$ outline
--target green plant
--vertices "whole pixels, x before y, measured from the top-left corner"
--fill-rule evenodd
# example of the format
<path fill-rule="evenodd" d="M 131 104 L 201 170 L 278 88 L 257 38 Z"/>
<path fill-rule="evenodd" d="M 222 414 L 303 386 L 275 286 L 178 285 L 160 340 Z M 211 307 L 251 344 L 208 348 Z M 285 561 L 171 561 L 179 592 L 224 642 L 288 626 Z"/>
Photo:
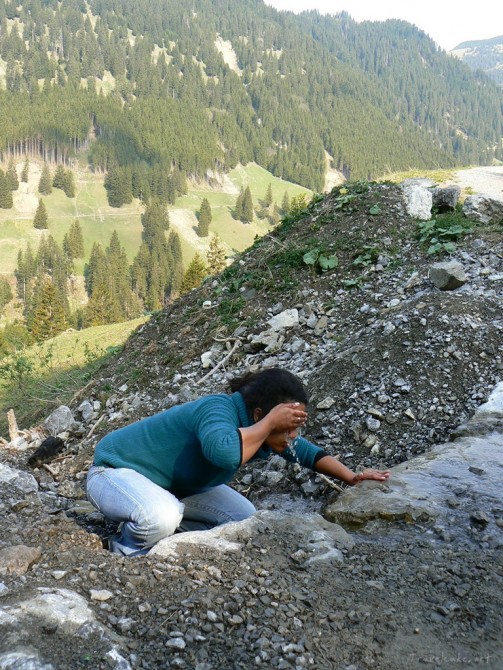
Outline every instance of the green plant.
<path fill-rule="evenodd" d="M 15 352 L 15 353 L 4 360 L 0 366 L 0 377 L 11 382 L 15 382 L 21 386 L 31 375 L 34 369 L 34 361 L 22 350 Z"/>
<path fill-rule="evenodd" d="M 361 275 L 359 276 L 351 279 L 343 280 L 343 284 L 346 289 L 359 288 L 362 286 L 364 279 L 365 278 Z"/>
<path fill-rule="evenodd" d="M 453 243 L 472 230 L 470 222 L 458 213 L 443 216 L 439 215 L 437 218 L 418 223 L 418 237 L 420 244 L 427 247 L 427 254 L 431 255 L 438 254 L 452 254 L 455 250 L 457 246 Z"/>
<path fill-rule="evenodd" d="M 228 325 L 235 320 L 235 318 L 239 313 L 244 306 L 245 302 L 244 298 L 240 296 L 225 298 L 221 301 L 218 307 L 218 313 L 223 323 Z"/>
<path fill-rule="evenodd" d="M 379 255 L 379 251 L 377 248 L 370 246 L 364 246 L 362 252 L 357 255 L 352 262 L 352 265 L 356 267 L 367 267 L 371 265 L 376 263 Z"/>
<path fill-rule="evenodd" d="M 321 270 L 323 272 L 334 269 L 338 266 L 338 257 L 334 254 L 328 255 L 321 252 L 319 248 L 315 248 L 303 255 L 303 262 L 307 265 L 313 266 L 318 266 Z"/>

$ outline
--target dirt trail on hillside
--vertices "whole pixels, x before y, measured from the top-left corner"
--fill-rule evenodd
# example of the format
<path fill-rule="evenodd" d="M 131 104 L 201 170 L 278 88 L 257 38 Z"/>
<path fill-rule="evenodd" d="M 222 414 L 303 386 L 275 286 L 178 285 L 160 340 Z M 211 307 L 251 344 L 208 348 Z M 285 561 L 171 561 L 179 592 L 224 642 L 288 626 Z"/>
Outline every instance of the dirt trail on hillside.
<path fill-rule="evenodd" d="M 456 172 L 454 179 L 450 182 L 458 185 L 463 189 L 471 189 L 476 193 L 489 195 L 489 196 L 503 201 L 503 166 L 482 166 Z"/>

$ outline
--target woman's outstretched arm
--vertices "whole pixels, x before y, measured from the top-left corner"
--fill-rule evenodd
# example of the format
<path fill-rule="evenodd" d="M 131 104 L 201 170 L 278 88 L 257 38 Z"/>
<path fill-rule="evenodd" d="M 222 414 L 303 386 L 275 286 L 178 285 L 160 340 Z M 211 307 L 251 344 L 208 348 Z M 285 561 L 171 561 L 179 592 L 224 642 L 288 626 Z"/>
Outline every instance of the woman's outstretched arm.
<path fill-rule="evenodd" d="M 334 457 L 328 455 L 319 459 L 314 466 L 315 471 L 328 476 L 336 478 L 350 485 L 353 485 L 361 481 L 366 480 L 386 481 L 391 473 L 387 470 L 383 471 L 372 469 L 366 469 L 359 473 L 355 473 Z"/>

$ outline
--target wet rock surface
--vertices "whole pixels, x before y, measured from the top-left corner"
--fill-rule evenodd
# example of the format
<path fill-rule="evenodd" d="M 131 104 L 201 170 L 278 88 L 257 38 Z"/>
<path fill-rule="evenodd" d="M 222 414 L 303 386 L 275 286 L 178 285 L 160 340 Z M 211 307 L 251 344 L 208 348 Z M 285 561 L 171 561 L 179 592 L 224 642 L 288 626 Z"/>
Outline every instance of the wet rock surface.
<path fill-rule="evenodd" d="M 393 669 L 451 668 L 461 665 L 502 668 L 502 551 L 503 503 L 500 490 L 503 437 L 502 347 L 503 249 L 500 224 L 477 225 L 458 245 L 452 259 L 461 265 L 467 282 L 452 290 L 439 290 L 430 279 L 430 267 L 441 259 L 430 257 L 417 240 L 417 223 L 408 216 L 402 188 L 379 185 L 352 193 L 337 191 L 312 206 L 303 219 L 261 241 L 221 278 L 194 291 L 140 328 L 114 362 L 47 426 L 23 432 L 0 451 L 0 669 L 67 670 L 78 668 L 244 668 Z M 282 365 L 301 376 L 311 395 L 307 436 L 354 469 L 369 466 L 394 467 L 387 486 L 362 484 L 341 494 L 320 478 L 276 456 L 260 466 L 246 465 L 233 484 L 261 509 L 255 518 L 205 533 L 178 535 L 163 542 L 149 556 L 124 560 L 103 549 L 103 540 L 116 530 L 84 498 L 84 482 L 96 440 L 109 430 L 209 392 L 222 392 L 229 377 L 267 365 Z M 301 259 L 315 248 L 338 255 L 338 269 L 326 273 Z M 49 433 L 64 442 L 64 448 L 30 468 L 27 462 Z"/>

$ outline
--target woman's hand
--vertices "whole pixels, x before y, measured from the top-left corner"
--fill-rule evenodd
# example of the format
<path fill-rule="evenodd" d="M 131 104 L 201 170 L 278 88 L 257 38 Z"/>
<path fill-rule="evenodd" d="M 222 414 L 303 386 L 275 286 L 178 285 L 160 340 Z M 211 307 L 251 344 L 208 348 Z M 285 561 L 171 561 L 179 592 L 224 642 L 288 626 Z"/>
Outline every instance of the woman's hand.
<path fill-rule="evenodd" d="M 248 462 L 263 444 L 272 436 L 277 435 L 281 435 L 286 448 L 286 442 L 285 435 L 291 434 L 295 435 L 299 428 L 303 426 L 307 418 L 307 414 L 303 403 L 295 402 L 290 403 L 282 403 L 277 405 L 264 416 L 259 408 L 255 410 L 253 418 L 255 422 L 253 425 L 245 428 L 239 428 L 242 438 L 242 463 Z"/>
<path fill-rule="evenodd" d="M 266 415 L 265 420 L 269 422 L 270 432 L 289 432 L 297 430 L 305 424 L 308 415 L 305 410 L 305 405 L 296 401 L 295 403 L 282 403 L 277 405 Z"/>
<path fill-rule="evenodd" d="M 361 481 L 366 480 L 386 481 L 390 475 L 390 471 L 388 470 L 383 471 L 369 468 L 364 470 L 356 475 L 351 483 L 355 484 Z"/>

